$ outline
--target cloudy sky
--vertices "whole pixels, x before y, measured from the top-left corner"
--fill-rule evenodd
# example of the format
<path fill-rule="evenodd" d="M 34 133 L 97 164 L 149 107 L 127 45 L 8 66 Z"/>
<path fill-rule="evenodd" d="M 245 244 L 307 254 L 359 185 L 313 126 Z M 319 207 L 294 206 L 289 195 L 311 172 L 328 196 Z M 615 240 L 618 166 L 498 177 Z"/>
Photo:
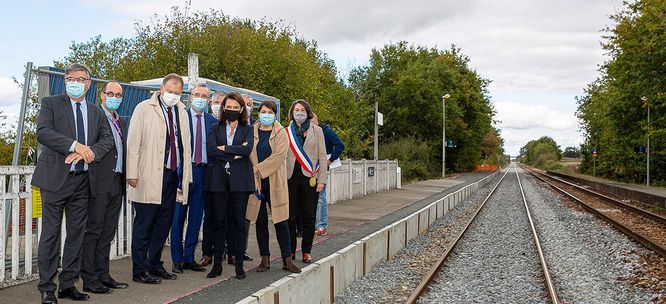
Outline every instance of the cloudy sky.
<path fill-rule="evenodd" d="M 620 0 L 552 1 L 539 0 L 401 1 L 391 0 L 341 1 L 242 1 L 192 0 L 192 9 L 219 9 L 234 17 L 280 20 L 295 27 L 305 38 L 316 40 L 335 62 L 343 75 L 356 66 L 366 64 L 371 50 L 387 43 L 403 40 L 422 45 L 446 48 L 455 43 L 471 58 L 471 64 L 483 77 L 493 80 L 490 90 L 507 152 L 513 155 L 528 141 L 544 135 L 553 136 L 562 147 L 579 144 L 582 140 L 575 114 L 575 96 L 582 95 L 582 89 L 598 76 L 597 69 L 605 58 L 600 46 L 602 29 L 610 24 L 609 16 L 622 8 Z M 135 22 L 150 23 L 153 15 L 166 15 L 172 5 L 183 5 L 186 1 L 158 0 L 118 0 L 72 1 L 25 0 L 20 3 L 3 7 L 5 13 L 0 22 L 3 33 L 0 50 L 0 110 L 7 114 L 9 123 L 15 124 L 19 111 L 20 91 L 13 82 L 12 77 L 22 80 L 25 62 L 32 61 L 36 66 L 52 64 L 54 59 L 64 57 L 72 41 L 85 41 L 98 34 L 105 40 L 120 36 L 132 36 Z"/>

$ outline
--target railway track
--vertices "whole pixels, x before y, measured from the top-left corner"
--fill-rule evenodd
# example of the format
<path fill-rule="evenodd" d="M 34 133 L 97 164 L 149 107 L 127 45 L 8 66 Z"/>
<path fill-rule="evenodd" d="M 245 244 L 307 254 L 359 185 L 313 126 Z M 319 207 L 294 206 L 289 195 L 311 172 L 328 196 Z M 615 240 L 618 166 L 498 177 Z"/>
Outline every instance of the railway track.
<path fill-rule="evenodd" d="M 452 253 L 461 239 L 463 238 L 470 227 L 475 221 L 488 201 L 492 198 L 498 188 L 510 171 L 508 167 L 501 178 L 477 209 L 473 216 L 467 223 L 449 247 L 433 266 L 422 279 L 408 299 L 407 303 L 416 303 L 424 294 L 428 292 L 428 288 L 433 282 L 443 268 L 445 263 Z M 523 205 L 529 226 L 530 233 L 532 237 L 541 268 L 542 275 L 544 286 L 548 299 L 552 303 L 560 303 L 544 254 L 525 195 L 518 171 L 514 164 L 514 169 Z"/>
<path fill-rule="evenodd" d="M 666 218 L 658 214 L 639 208 L 603 194 L 585 188 L 557 177 L 551 176 L 523 166 L 523 169 L 535 177 L 572 200 L 585 209 L 604 220 L 630 237 L 666 259 Z"/>

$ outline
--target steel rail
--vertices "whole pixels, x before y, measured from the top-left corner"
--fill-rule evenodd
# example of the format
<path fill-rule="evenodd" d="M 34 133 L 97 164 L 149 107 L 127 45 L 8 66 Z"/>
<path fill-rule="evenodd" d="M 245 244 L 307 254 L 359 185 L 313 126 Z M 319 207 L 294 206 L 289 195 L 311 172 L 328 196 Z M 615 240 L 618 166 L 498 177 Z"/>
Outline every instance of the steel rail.
<path fill-rule="evenodd" d="M 663 224 L 666 224 L 666 217 L 651 212 L 623 202 L 619 200 L 598 192 L 588 189 L 576 184 L 561 178 L 545 173 L 539 173 L 547 177 L 568 185 L 577 189 L 593 195 L 603 199 L 613 204 L 618 205 L 629 210 L 640 214 L 651 219 Z"/>
<path fill-rule="evenodd" d="M 543 175 L 544 174 L 528 169 L 526 170 L 538 179 L 565 195 L 593 214 L 606 221 L 616 228 L 643 245 L 666 259 L 666 248 L 651 240 L 643 234 L 634 231 L 630 228 L 606 215 L 565 190 L 555 185 L 539 175 Z"/>
<path fill-rule="evenodd" d="M 545 280 L 545 284 L 551 303 L 555 304 L 559 304 L 560 300 L 557 294 L 556 289 L 549 271 L 548 267 L 534 223 L 531 214 L 527 201 L 520 178 L 518 173 L 517 166 L 515 166 L 515 171 L 524 205 L 534 240 L 538 255 L 542 268 Z"/>
<path fill-rule="evenodd" d="M 411 294 L 406 303 L 415 304 L 420 297 L 424 294 L 428 286 L 434 279 L 436 275 L 440 270 L 453 249 L 471 225 L 486 203 L 504 179 L 510 170 L 507 168 L 505 173 L 493 188 L 478 208 L 472 218 L 468 222 L 449 247 L 438 260 L 435 265 L 423 278 Z"/>

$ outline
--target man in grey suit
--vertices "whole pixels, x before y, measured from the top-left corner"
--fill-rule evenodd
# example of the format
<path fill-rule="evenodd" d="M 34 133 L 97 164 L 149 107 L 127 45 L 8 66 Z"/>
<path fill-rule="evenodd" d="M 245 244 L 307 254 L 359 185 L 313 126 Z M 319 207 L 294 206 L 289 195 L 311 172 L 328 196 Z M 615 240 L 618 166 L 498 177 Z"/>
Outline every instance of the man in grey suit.
<path fill-rule="evenodd" d="M 102 85 L 100 96 L 102 101 L 100 106 L 104 112 L 114 140 L 114 147 L 95 166 L 90 169 L 95 176 L 97 188 L 97 196 L 91 199 L 88 206 L 88 221 L 83 243 L 83 253 L 81 265 L 81 277 L 83 281 L 83 291 L 99 294 L 109 293 L 114 289 L 123 289 L 129 287 L 127 283 L 114 281 L 109 272 L 109 260 L 111 244 L 118 227 L 118 220 L 121 210 L 124 195 L 126 191 L 124 174 L 125 170 L 125 142 L 127 126 L 126 121 L 117 114 L 116 110 L 121 106 L 123 95 L 123 89 L 119 82 L 110 81 Z"/>
<path fill-rule="evenodd" d="M 42 201 L 42 228 L 38 250 L 38 266 L 40 277 L 38 287 L 43 303 L 57 303 L 54 293 L 57 285 L 52 281 L 56 276 L 60 254 L 60 242 L 63 213 L 66 213 L 66 236 L 62 258 L 62 269 L 59 276 L 59 285 L 58 298 L 68 298 L 74 300 L 88 300 L 89 296 L 78 291 L 74 285 L 79 275 L 82 250 L 82 243 L 86 225 L 89 199 L 96 196 L 95 174 L 88 170 L 112 149 L 114 142 L 105 116 L 101 109 L 85 100 L 85 94 L 91 86 L 91 76 L 88 68 L 80 64 L 70 64 L 65 71 L 65 80 L 66 94 L 42 98 L 37 127 L 37 140 L 43 147 L 32 178 L 32 185 L 40 188 Z"/>

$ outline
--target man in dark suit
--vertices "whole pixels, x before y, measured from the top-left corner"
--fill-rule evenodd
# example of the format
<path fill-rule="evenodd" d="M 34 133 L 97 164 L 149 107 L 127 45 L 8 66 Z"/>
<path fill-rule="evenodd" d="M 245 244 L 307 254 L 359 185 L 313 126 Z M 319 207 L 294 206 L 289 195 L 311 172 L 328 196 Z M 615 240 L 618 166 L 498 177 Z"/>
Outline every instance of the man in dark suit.
<path fill-rule="evenodd" d="M 211 127 L 217 120 L 211 115 L 205 112 L 211 93 L 206 84 L 200 84 L 194 87 L 190 95 L 190 109 L 188 109 L 192 157 L 192 170 L 193 182 L 190 186 L 188 204 L 176 203 L 171 230 L 171 254 L 173 265 L 172 272 L 181 274 L 185 268 L 200 272 L 206 271 L 203 267 L 194 260 L 194 254 L 203 217 L 205 200 L 204 183 L 208 161 L 206 150 L 206 137 Z M 183 234 L 185 218 L 188 219 L 183 248 Z"/>
<path fill-rule="evenodd" d="M 88 203 L 91 197 L 96 197 L 97 189 L 94 170 L 89 170 L 112 149 L 114 144 L 110 129 L 102 110 L 85 100 L 85 94 L 91 86 L 91 76 L 88 68 L 80 64 L 70 64 L 65 71 L 66 94 L 42 98 L 37 126 L 37 140 L 43 147 L 30 184 L 40 188 L 43 205 L 42 228 L 38 250 L 38 266 L 40 277 L 38 287 L 43 303 L 57 303 L 54 293 L 57 285 L 53 282 L 59 263 L 62 216 L 66 213 L 66 236 L 60 275 L 58 297 L 76 300 L 88 300 L 89 296 L 78 291 L 74 285 L 79 275 L 84 234 L 87 218 Z"/>
<path fill-rule="evenodd" d="M 116 111 L 122 102 L 123 94 L 123 87 L 117 82 L 111 81 L 104 84 L 100 94 L 102 102 L 101 106 L 112 134 L 114 145 L 110 152 L 103 157 L 96 166 L 90 169 L 94 174 L 98 191 L 97 196 L 91 199 L 88 206 L 88 221 L 83 243 L 83 251 L 81 275 L 83 282 L 83 291 L 101 294 L 110 292 L 114 289 L 123 289 L 128 287 L 127 283 L 117 282 L 109 275 L 109 262 L 110 246 L 116 232 L 125 188 L 124 170 L 125 164 L 125 142 L 127 126 L 126 121 L 120 117 Z"/>

